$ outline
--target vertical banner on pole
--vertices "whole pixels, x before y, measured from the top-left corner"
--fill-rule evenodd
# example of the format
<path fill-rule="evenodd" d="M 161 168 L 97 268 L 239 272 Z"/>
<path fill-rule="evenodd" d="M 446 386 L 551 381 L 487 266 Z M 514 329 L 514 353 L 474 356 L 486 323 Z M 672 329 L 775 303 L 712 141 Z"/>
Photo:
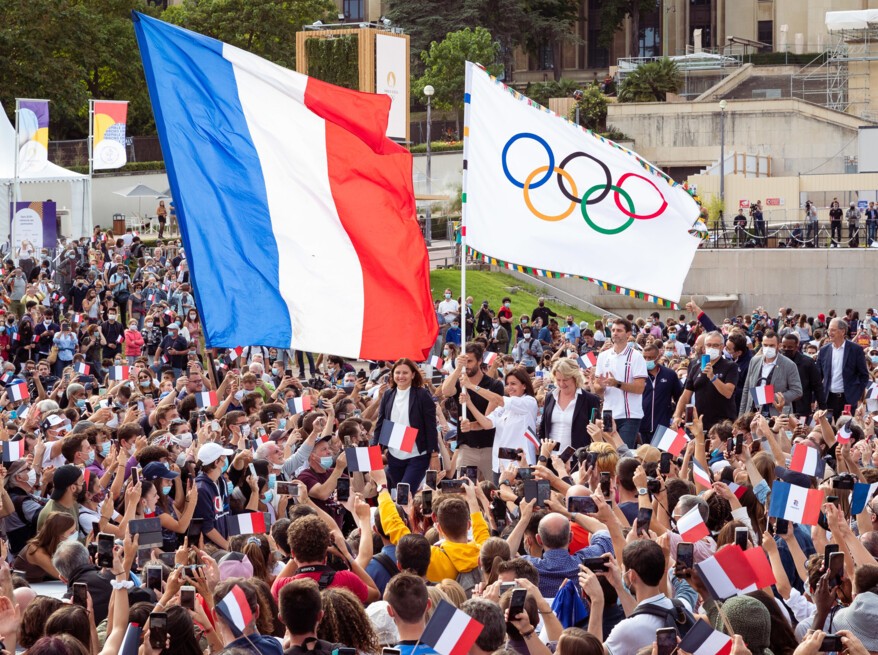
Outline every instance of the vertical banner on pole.
<path fill-rule="evenodd" d="M 409 45 L 406 36 L 378 33 L 375 40 L 376 50 L 376 58 L 375 93 L 388 95 L 391 99 L 391 106 L 386 133 L 388 137 L 407 141 L 409 128 L 408 112 L 410 99 L 408 65 L 409 59 Z"/>
<path fill-rule="evenodd" d="M 92 130 L 93 146 L 93 170 L 116 169 L 124 166 L 127 162 L 127 156 L 125 144 L 128 101 L 118 101 L 93 100 L 93 125 Z"/>
<path fill-rule="evenodd" d="M 11 252 L 16 259 L 22 251 L 37 253 L 43 248 L 56 248 L 57 242 L 56 204 L 52 201 L 37 201 L 35 202 L 16 202 L 10 203 L 10 220 Z"/>
<path fill-rule="evenodd" d="M 17 99 L 17 125 L 18 137 L 19 173 L 40 171 L 48 164 L 49 101 L 36 99 Z"/>

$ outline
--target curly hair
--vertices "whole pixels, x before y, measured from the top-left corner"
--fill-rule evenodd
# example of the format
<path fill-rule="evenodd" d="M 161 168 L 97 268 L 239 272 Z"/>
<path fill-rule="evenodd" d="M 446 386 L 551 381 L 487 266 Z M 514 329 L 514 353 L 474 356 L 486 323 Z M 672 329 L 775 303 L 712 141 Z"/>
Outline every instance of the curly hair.
<path fill-rule="evenodd" d="M 27 606 L 22 616 L 18 644 L 27 649 L 36 643 L 45 633 L 45 627 L 49 618 L 55 611 L 64 606 L 61 600 L 51 597 L 38 595 Z"/>
<path fill-rule="evenodd" d="M 706 500 L 708 507 L 708 516 L 705 522 L 707 526 L 714 534 L 721 530 L 723 526 L 732 521 L 731 506 L 729 502 L 715 493 L 708 496 Z"/>
<path fill-rule="evenodd" d="M 288 540 L 291 553 L 297 561 L 307 563 L 323 561 L 326 557 L 327 550 L 331 544 L 331 537 L 328 528 L 318 516 L 307 516 L 294 521 L 288 529 Z"/>
<path fill-rule="evenodd" d="M 327 588 L 321 592 L 324 615 L 317 628 L 317 637 L 332 643 L 342 643 L 362 653 L 377 653 L 380 649 L 379 642 L 373 626 L 360 601 L 352 592 L 343 588 Z"/>

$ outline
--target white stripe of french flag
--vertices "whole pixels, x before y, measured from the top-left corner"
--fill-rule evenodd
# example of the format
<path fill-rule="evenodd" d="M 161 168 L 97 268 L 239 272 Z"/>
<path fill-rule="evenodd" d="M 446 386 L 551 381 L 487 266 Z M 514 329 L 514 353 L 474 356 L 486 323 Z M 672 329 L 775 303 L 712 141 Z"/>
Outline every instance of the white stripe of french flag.
<path fill-rule="evenodd" d="M 710 532 L 701 516 L 699 508 L 697 504 L 677 520 L 677 525 L 679 533 L 683 541 L 693 543 L 702 539 L 710 535 Z"/>
<path fill-rule="evenodd" d="M 418 429 L 399 423 L 395 423 L 384 420 L 380 437 L 380 442 L 388 446 L 407 453 L 411 453 L 413 451 L 418 433 Z"/>
<path fill-rule="evenodd" d="M 775 394 L 773 385 L 763 385 L 761 386 L 755 387 L 750 390 L 755 404 L 759 406 L 769 404 L 773 404 Z"/>

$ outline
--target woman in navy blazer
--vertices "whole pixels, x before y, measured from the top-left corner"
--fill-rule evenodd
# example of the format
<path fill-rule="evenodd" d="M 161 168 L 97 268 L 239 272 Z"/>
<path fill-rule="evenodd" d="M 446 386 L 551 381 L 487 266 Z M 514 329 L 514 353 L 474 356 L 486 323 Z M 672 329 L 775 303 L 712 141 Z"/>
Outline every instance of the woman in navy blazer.
<path fill-rule="evenodd" d="M 403 358 L 395 362 L 390 372 L 389 387 L 381 399 L 374 434 L 373 444 L 378 443 L 386 421 L 417 429 L 415 444 L 410 454 L 391 446 L 386 448 L 388 485 L 392 488 L 402 482 L 409 484 L 412 492 L 418 489 L 428 468 L 439 469 L 439 452 L 437 434 L 436 406 L 429 391 L 425 387 L 421 370 L 409 359 Z"/>

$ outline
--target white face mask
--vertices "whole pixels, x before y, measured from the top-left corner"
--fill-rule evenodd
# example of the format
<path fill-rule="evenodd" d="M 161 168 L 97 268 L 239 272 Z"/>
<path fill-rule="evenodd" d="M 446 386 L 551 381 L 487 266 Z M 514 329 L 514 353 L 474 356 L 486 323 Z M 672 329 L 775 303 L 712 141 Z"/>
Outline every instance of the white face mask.
<path fill-rule="evenodd" d="M 179 446 L 183 448 L 187 448 L 191 445 L 193 437 L 192 432 L 184 432 L 184 433 L 177 434 L 175 438 Z"/>
<path fill-rule="evenodd" d="M 32 487 L 35 487 L 37 482 L 37 472 L 33 469 L 28 470 L 27 484 Z"/>
<path fill-rule="evenodd" d="M 241 426 L 241 432 L 242 436 L 246 438 L 250 434 L 251 430 L 251 426 L 248 424 L 244 424 L 242 425 Z"/>
<path fill-rule="evenodd" d="M 715 360 L 719 358 L 721 353 L 720 349 L 716 348 L 708 348 L 705 353 L 710 357 L 711 361 Z"/>
<path fill-rule="evenodd" d="M 763 351 L 765 359 L 769 359 L 770 360 L 775 358 L 777 354 L 776 348 L 772 347 L 763 347 Z"/>
<path fill-rule="evenodd" d="M 78 533 L 79 532 L 75 531 L 69 535 L 65 538 L 65 541 L 71 541 L 69 542 L 77 541 L 78 539 Z"/>

